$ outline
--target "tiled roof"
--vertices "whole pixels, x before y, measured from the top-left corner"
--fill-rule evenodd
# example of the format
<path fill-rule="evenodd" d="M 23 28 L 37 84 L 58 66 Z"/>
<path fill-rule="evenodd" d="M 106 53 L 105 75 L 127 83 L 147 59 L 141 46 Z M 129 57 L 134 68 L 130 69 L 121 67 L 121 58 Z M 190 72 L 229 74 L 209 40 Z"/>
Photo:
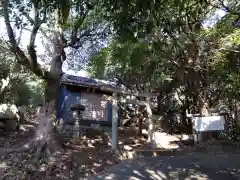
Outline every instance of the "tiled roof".
<path fill-rule="evenodd" d="M 97 87 L 95 88 L 100 87 L 104 87 L 117 88 L 121 88 L 119 87 L 115 84 L 116 83 L 101 80 L 85 77 L 71 75 L 65 74 L 63 74 L 61 78 L 61 84 L 69 84 L 79 86 L 80 86 Z"/>

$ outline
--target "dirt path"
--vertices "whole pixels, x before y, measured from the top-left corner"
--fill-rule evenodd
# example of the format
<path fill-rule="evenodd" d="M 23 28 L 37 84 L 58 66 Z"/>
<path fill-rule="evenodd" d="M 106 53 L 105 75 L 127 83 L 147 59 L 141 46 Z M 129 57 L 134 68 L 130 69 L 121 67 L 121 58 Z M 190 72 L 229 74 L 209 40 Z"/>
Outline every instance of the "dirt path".
<path fill-rule="evenodd" d="M 190 150 L 186 151 L 184 155 L 181 152 L 178 156 L 171 157 L 163 156 L 138 158 L 134 160 L 125 160 L 117 165 L 113 166 L 105 172 L 91 178 L 91 180 L 99 179 L 100 180 L 108 179 L 121 180 L 130 179 L 135 180 L 142 179 L 151 180 L 155 180 L 182 179 L 191 179 L 202 180 L 206 179 L 219 180 L 223 180 L 240 179 L 240 149 L 239 143 L 235 143 L 228 141 L 209 142 L 198 145 Z"/>
<path fill-rule="evenodd" d="M 219 180 L 236 180 L 240 178 L 240 171 L 239 173 L 240 162 L 239 161 L 240 155 L 219 155 L 215 156 L 209 155 L 204 155 L 200 156 L 188 156 L 166 157 L 149 157 L 141 158 L 134 160 L 126 160 L 117 165 L 116 165 L 109 169 L 103 174 L 91 178 L 91 180 L 103 180 L 107 179 L 122 180 L 153 180 L 184 179 L 189 179 L 202 180 L 206 179 Z"/>

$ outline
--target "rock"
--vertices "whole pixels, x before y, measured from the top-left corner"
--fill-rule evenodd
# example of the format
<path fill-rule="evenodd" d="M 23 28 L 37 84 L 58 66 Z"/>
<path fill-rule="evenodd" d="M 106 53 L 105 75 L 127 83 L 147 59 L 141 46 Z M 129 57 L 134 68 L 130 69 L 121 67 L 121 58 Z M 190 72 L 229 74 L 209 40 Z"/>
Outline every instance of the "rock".
<path fill-rule="evenodd" d="M 1 104 L 0 107 L 0 116 L 4 117 L 8 117 L 11 118 L 16 117 L 17 112 L 18 114 L 18 109 L 16 105 L 12 104 Z"/>
<path fill-rule="evenodd" d="M 186 134 L 182 134 L 181 136 L 181 140 L 186 141 L 184 140 L 189 140 L 190 138 L 190 136 Z"/>
<path fill-rule="evenodd" d="M 124 147 L 124 150 L 131 151 L 133 148 L 132 147 L 128 145 L 124 145 L 123 149 Z"/>
<path fill-rule="evenodd" d="M 1 104 L 0 107 L 0 117 L 2 121 L 2 123 L 4 123 L 7 130 L 15 130 L 18 126 L 18 118 L 17 120 L 18 113 L 17 115 L 18 111 L 17 106 L 13 104 Z"/>

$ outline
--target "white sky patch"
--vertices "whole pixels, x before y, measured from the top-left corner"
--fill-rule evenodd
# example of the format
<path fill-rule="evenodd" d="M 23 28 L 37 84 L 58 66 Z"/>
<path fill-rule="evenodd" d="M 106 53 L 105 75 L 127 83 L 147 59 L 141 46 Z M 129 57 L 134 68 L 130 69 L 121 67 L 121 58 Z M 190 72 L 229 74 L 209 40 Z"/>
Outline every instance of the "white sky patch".
<path fill-rule="evenodd" d="M 39 32 L 36 37 L 35 44 L 36 48 L 37 56 L 43 55 L 46 51 L 44 46 L 42 43 L 42 37 L 40 32 Z M 30 41 L 30 34 L 31 32 L 27 30 L 23 30 L 21 37 L 20 46 L 23 50 L 26 50 L 28 45 Z M 67 74 L 83 76 L 85 77 L 88 74 L 87 71 L 83 70 L 77 71 L 69 70 L 65 64 L 63 67 L 63 72 L 67 73 Z M 8 38 L 4 21 L 4 19 L 0 17 L 0 38 L 1 38 L 7 41 L 8 39 Z M 39 58 L 38 57 L 38 61 L 40 65 L 44 65 L 44 62 Z M 16 31 L 15 34 L 18 39 L 20 34 L 19 32 L 20 31 Z M 14 27 L 13 25 L 12 27 Z"/>
<path fill-rule="evenodd" d="M 68 70 L 66 73 L 70 75 L 80 76 L 84 77 L 88 77 L 89 76 L 87 72 L 88 71 L 82 70 L 78 71 Z"/>
<path fill-rule="evenodd" d="M 222 17 L 226 15 L 226 12 L 222 10 L 218 9 L 217 11 L 216 9 L 215 15 L 214 15 L 208 19 L 204 21 L 206 22 L 203 23 L 203 26 L 204 28 L 213 27 Z"/>

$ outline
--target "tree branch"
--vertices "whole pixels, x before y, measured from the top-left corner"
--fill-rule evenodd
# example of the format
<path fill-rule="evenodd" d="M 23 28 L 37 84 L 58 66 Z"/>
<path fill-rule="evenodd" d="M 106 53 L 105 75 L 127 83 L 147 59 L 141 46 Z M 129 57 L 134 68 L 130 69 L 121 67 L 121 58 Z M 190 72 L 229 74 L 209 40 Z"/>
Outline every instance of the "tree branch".
<path fill-rule="evenodd" d="M 39 15 L 40 17 L 38 3 L 37 1 L 33 4 L 34 10 L 34 19 L 31 19 L 28 15 L 28 19 L 29 21 L 30 19 L 33 24 L 33 26 L 30 37 L 30 42 L 28 48 L 28 52 L 30 56 L 31 62 L 30 60 L 30 65 L 32 69 L 34 69 L 39 66 L 37 62 L 37 57 L 35 49 L 35 41 L 37 33 L 41 25 L 45 20 L 46 16 L 46 11 L 44 7 L 43 21 L 42 19 L 41 21 Z"/>
<path fill-rule="evenodd" d="M 217 50 L 220 51 L 229 51 L 237 53 L 240 53 L 240 51 L 232 49 L 221 48 Z"/>
<path fill-rule="evenodd" d="M 8 36 L 11 47 L 10 48 L 11 50 L 14 54 L 16 56 L 17 62 L 30 69 L 31 70 L 38 76 L 45 78 L 47 73 L 45 71 L 41 70 L 40 66 L 37 63 L 37 66 L 33 68 L 30 63 L 30 59 L 28 58 L 27 57 L 24 52 L 20 49 L 16 40 L 14 34 L 12 27 L 10 23 L 10 20 L 8 12 L 8 0 L 1 0 L 0 2 L 1 2 L 3 13 L 3 15 L 5 23 Z"/>
<path fill-rule="evenodd" d="M 17 46 L 18 45 L 20 44 L 23 31 L 23 27 L 21 27 L 21 28 L 17 42 Z"/>
<path fill-rule="evenodd" d="M 88 29 L 83 30 L 81 28 L 83 24 L 86 20 L 89 14 L 94 8 L 98 6 L 98 2 L 99 2 L 98 0 L 93 3 L 89 3 L 87 0 L 84 4 L 77 4 L 79 17 L 75 23 L 72 31 L 71 34 L 70 42 L 66 43 L 65 47 L 71 47 L 77 49 L 83 46 L 83 42 L 80 41 L 85 37 L 89 37 L 100 36 L 105 30 L 105 29 L 100 32 L 97 32 L 93 33 L 98 27 L 99 23 L 95 24 L 98 26 L 93 25 L 93 27 Z"/>
<path fill-rule="evenodd" d="M 52 43 L 52 37 L 48 35 L 47 34 L 45 31 L 49 31 L 54 32 L 53 30 L 48 29 L 46 30 L 41 27 L 39 29 L 41 33 L 41 36 L 42 34 L 44 38 L 50 42 L 50 45 L 46 45 L 48 43 L 44 43 L 44 41 L 42 42 L 44 46 L 46 46 L 45 49 L 46 50 L 48 54 L 44 54 L 44 56 L 48 56 L 51 57 L 52 55 L 51 47 Z M 24 27 L 23 29 L 30 32 L 32 31 L 31 29 L 27 28 Z"/>
<path fill-rule="evenodd" d="M 75 49 L 76 49 L 80 48 L 83 44 L 83 41 L 81 44 L 81 39 L 85 38 L 83 37 L 88 37 L 101 36 L 99 35 L 103 34 L 104 30 L 100 32 L 92 33 L 94 30 L 95 29 L 88 29 L 86 30 L 85 30 L 81 33 L 80 33 L 79 37 L 74 40 L 73 39 L 70 43 L 66 44 L 66 47 L 71 47 Z"/>
<path fill-rule="evenodd" d="M 71 45 L 78 43 L 76 42 L 80 41 L 80 38 L 82 37 L 77 37 L 77 33 L 79 29 L 79 28 L 82 24 L 86 18 L 89 12 L 89 9 L 87 9 L 85 13 L 81 15 L 83 16 L 76 21 L 78 22 L 75 22 L 72 32 L 70 45 L 73 44 Z"/>

